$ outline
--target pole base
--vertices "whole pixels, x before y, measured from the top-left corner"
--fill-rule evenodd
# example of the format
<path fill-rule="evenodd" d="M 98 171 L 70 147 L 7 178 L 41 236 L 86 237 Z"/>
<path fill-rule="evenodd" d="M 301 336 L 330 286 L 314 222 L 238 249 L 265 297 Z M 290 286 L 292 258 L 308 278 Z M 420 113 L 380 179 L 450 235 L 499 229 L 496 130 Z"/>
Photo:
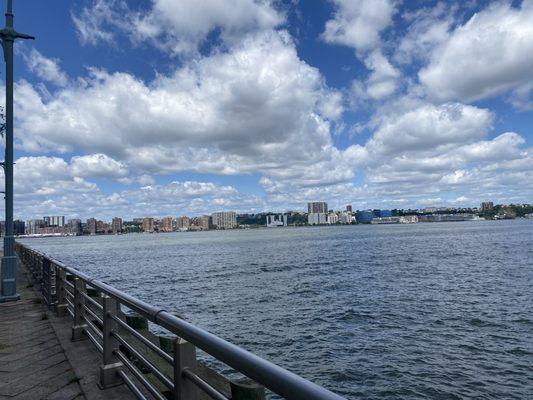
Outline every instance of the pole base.
<path fill-rule="evenodd" d="M 16 276 L 17 256 L 4 256 L 1 258 L 0 273 L 0 302 L 12 301 L 19 300 L 21 296 L 17 293 L 16 282 Z"/>
<path fill-rule="evenodd" d="M 9 296 L 0 296 L 0 303 L 8 302 L 12 301 L 16 301 L 20 300 L 20 296 L 17 292 L 16 294 Z"/>

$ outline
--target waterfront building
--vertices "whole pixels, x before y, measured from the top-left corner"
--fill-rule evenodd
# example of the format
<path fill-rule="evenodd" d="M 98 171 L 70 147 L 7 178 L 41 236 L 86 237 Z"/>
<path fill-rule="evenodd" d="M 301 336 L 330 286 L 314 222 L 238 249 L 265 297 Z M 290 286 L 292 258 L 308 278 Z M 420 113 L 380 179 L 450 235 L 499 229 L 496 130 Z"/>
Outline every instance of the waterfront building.
<path fill-rule="evenodd" d="M 173 217 L 172 217 L 168 216 L 170 217 L 165 217 L 161 219 L 159 226 L 159 231 L 164 232 L 172 232 L 173 230 Z"/>
<path fill-rule="evenodd" d="M 351 224 L 352 222 L 352 217 L 351 212 L 341 212 L 339 216 L 339 222 L 342 224 Z"/>
<path fill-rule="evenodd" d="M 44 216 L 43 219 L 45 223 L 45 226 L 57 226 L 61 227 L 65 225 L 65 216 Z"/>
<path fill-rule="evenodd" d="M 198 217 L 195 217 L 190 220 L 190 223 L 189 230 L 209 230 L 209 229 L 211 225 L 211 217 L 206 215 Z"/>
<path fill-rule="evenodd" d="M 150 217 L 145 217 L 144 219 L 143 217 L 142 227 L 144 232 L 148 232 L 150 233 L 154 232 L 154 218 Z"/>
<path fill-rule="evenodd" d="M 400 219 L 400 223 L 407 223 L 405 224 L 414 223 L 418 223 L 419 221 L 418 216 L 412 215 L 410 216 L 401 216 Z"/>
<path fill-rule="evenodd" d="M 217 212 L 212 214 L 212 222 L 213 226 L 217 229 L 234 229 L 237 225 L 236 212 L 231 211 L 229 212 Z"/>
<path fill-rule="evenodd" d="M 181 231 L 185 231 L 189 229 L 190 224 L 190 220 L 189 217 L 185 216 L 181 216 L 177 218 L 177 229 Z"/>
<path fill-rule="evenodd" d="M 372 222 L 372 220 L 374 217 L 374 212 L 371 210 L 366 210 L 362 211 L 357 211 L 356 215 L 356 219 L 358 223 L 364 223 L 368 224 Z"/>
<path fill-rule="evenodd" d="M 28 220 L 26 224 L 25 234 L 34 235 L 39 233 L 39 230 L 45 226 L 45 223 L 43 219 L 35 219 L 31 220 Z"/>
<path fill-rule="evenodd" d="M 346 212 L 351 212 L 349 213 L 353 212 L 352 205 L 347 205 L 346 208 Z"/>
<path fill-rule="evenodd" d="M 376 209 L 372 211 L 375 218 L 387 218 L 392 216 L 392 214 L 391 210 L 384 210 Z"/>
<path fill-rule="evenodd" d="M 491 211 L 494 207 L 494 206 L 493 202 L 489 201 L 485 202 L 482 202 L 480 206 L 482 212 L 489 211 Z"/>
<path fill-rule="evenodd" d="M 325 213 L 309 213 L 308 216 L 308 224 L 311 225 L 317 225 L 326 224 L 327 222 L 327 214 Z"/>
<path fill-rule="evenodd" d="M 371 224 L 399 224 L 400 222 L 400 217 L 394 217 L 390 216 L 392 217 L 374 217 L 371 222 Z"/>
<path fill-rule="evenodd" d="M 337 213 L 331 213 L 327 215 L 327 224 L 335 224 L 339 222 L 339 217 Z"/>
<path fill-rule="evenodd" d="M 288 218 L 287 214 L 277 214 L 273 215 L 267 215 L 266 218 L 266 226 L 271 228 L 272 227 L 286 227 L 288 223 Z"/>
<path fill-rule="evenodd" d="M 82 227 L 82 223 L 80 219 L 69 219 L 67 222 L 67 227 L 69 232 L 74 235 L 81 235 L 83 232 Z"/>
<path fill-rule="evenodd" d="M 87 227 L 87 229 L 90 235 L 96 235 L 97 229 L 97 222 L 95 218 L 89 218 L 86 223 Z"/>
<path fill-rule="evenodd" d="M 123 223 L 122 218 L 118 217 L 114 217 L 112 220 L 112 230 L 113 234 L 115 234 L 122 233 L 123 227 L 122 228 Z"/>
<path fill-rule="evenodd" d="M 327 203 L 325 202 L 309 202 L 308 205 L 308 214 L 312 214 L 316 213 L 321 214 L 326 214 L 328 211 Z"/>

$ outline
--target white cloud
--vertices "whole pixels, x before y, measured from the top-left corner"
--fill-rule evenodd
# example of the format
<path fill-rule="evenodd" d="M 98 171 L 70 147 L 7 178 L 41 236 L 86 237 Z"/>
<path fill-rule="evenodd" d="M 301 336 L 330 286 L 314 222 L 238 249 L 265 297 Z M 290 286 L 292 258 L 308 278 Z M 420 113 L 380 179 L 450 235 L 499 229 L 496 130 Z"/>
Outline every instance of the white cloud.
<path fill-rule="evenodd" d="M 173 55 L 184 55 L 195 54 L 199 47 L 211 32 L 220 28 L 220 36 L 223 41 L 231 43 L 248 33 L 271 29 L 283 23 L 285 19 L 284 15 L 274 8 L 270 1 L 248 0 L 206 0 L 202 1 L 190 0 L 173 1 L 169 0 L 152 0 L 149 9 L 141 11 L 132 10 L 124 1 L 112 0 L 95 0 L 91 7 L 84 7 L 79 14 L 72 17 L 82 42 L 94 45 L 101 41 L 113 44 L 117 30 L 128 35 L 135 42 L 147 41 Z"/>
<path fill-rule="evenodd" d="M 128 173 L 128 169 L 124 164 L 113 159 L 104 154 L 98 153 L 99 154 L 94 154 L 82 156 L 76 156 L 71 159 L 71 167 L 74 175 L 81 177 L 115 178 L 120 178 L 126 176 Z"/>
<path fill-rule="evenodd" d="M 380 50 L 375 50 L 365 59 L 365 64 L 372 72 L 366 82 L 366 92 L 369 97 L 375 100 L 383 99 L 390 96 L 395 92 L 397 85 L 397 81 L 400 76 L 399 71 L 390 64 L 390 63 Z"/>
<path fill-rule="evenodd" d="M 392 17 L 395 12 L 395 1 L 391 0 L 333 0 L 336 10 L 333 19 L 327 20 L 322 37 L 328 43 L 345 45 L 353 48 L 359 52 L 365 52 L 380 46 L 380 32 L 389 26 L 392 20 Z"/>
<path fill-rule="evenodd" d="M 533 18 L 533 1 L 525 0 L 520 7 L 514 7 L 506 2 L 496 2 L 476 14 L 465 24 L 457 27 L 439 46 L 435 47 L 431 53 L 429 65 L 419 72 L 419 79 L 427 88 L 429 95 L 433 98 L 441 100 L 459 99 L 465 101 L 473 101 L 494 96 L 520 87 L 533 79 Z"/>
<path fill-rule="evenodd" d="M 58 86 L 67 86 L 69 79 L 66 73 L 60 68 L 58 59 L 48 58 L 44 56 L 38 51 L 32 48 L 29 54 L 24 53 L 24 58 L 29 69 L 39 77 L 45 81 L 50 82 Z"/>

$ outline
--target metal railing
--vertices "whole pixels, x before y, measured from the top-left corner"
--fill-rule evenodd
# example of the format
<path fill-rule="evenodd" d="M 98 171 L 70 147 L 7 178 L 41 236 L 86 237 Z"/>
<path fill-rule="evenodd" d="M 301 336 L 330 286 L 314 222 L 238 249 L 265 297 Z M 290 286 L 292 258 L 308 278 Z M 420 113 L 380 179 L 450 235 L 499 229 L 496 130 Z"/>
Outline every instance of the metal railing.
<path fill-rule="evenodd" d="M 286 399 L 311 400 L 342 400 L 343 398 L 307 380 L 183 320 L 162 309 L 155 307 L 97 280 L 46 255 L 17 242 L 16 251 L 20 259 L 40 283 L 44 302 L 60 316 L 69 315 L 72 319 L 72 341 L 89 339 L 103 357 L 100 369 L 100 386 L 105 388 L 125 383 L 139 399 L 178 399 L 182 400 L 197 399 L 201 391 L 210 398 L 218 400 L 231 399 L 198 373 L 197 348 Z M 122 307 L 143 317 L 174 335 L 171 348 L 164 350 L 139 330 L 129 324 Z M 151 354 L 139 350 L 135 343 L 143 345 Z"/>

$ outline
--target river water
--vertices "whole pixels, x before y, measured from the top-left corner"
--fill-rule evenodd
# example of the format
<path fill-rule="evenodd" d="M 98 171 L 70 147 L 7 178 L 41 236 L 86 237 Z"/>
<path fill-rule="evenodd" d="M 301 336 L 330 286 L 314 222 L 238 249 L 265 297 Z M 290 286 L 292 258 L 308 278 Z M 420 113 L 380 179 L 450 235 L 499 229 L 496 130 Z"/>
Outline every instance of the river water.
<path fill-rule="evenodd" d="M 188 320 L 224 338 L 349 398 L 396 399 L 452 399 L 467 398 L 490 399 L 533 399 L 533 220 L 516 220 L 402 225 L 312 227 L 111 236 L 23 239 L 25 243 L 148 302 L 180 314 Z"/>

